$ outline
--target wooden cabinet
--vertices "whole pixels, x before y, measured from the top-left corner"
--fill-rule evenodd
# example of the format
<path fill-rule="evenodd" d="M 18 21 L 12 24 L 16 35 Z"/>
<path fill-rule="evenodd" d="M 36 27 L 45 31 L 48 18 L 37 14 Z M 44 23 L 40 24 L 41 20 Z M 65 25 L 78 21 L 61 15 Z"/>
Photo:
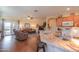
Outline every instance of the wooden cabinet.
<path fill-rule="evenodd" d="M 57 22 L 56 20 L 57 26 L 62 26 L 62 22 L 72 21 L 73 23 L 74 28 L 75 27 L 79 27 L 79 15 L 73 15 L 75 16 L 70 16 L 62 18 L 57 18 Z"/>
<path fill-rule="evenodd" d="M 74 22 L 76 27 L 79 27 L 79 16 L 74 16 Z"/>

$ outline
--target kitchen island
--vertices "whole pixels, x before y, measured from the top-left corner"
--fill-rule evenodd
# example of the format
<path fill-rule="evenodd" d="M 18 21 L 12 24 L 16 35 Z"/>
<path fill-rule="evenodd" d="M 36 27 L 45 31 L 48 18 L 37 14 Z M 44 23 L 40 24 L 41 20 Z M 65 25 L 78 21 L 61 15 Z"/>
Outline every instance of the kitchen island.
<path fill-rule="evenodd" d="M 68 50 L 67 52 L 70 52 L 68 51 L 73 52 L 78 52 L 79 50 L 79 44 L 78 46 L 75 42 L 74 44 L 74 41 L 72 41 L 76 39 L 71 40 L 73 39 L 69 40 L 64 40 L 59 37 L 57 37 L 53 34 L 52 33 L 48 34 L 44 33 L 46 34 L 40 34 L 41 40 L 42 41 L 47 43 L 48 45 L 48 42 L 51 43 L 52 46 L 53 44 L 58 47 Z M 61 51 L 60 50 L 60 52 L 61 52 Z"/>

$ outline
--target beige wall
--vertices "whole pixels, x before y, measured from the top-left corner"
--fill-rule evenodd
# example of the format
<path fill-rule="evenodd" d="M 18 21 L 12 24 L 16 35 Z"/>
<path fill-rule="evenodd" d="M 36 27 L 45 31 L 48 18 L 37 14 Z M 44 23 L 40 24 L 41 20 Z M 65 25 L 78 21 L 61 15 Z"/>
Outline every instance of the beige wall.
<path fill-rule="evenodd" d="M 24 28 L 24 24 L 27 23 L 29 23 L 32 29 L 33 27 L 35 29 L 37 24 L 42 25 L 45 20 L 46 22 L 46 19 L 39 18 L 30 20 L 25 19 L 20 17 L 16 17 L 6 16 L 7 17 L 3 17 L 6 21 L 15 22 L 17 22 L 19 19 L 20 23 L 19 24 L 20 28 Z M 1 17 L 1 19 L 2 19 L 2 18 Z"/>
<path fill-rule="evenodd" d="M 30 20 L 24 19 L 20 19 L 20 28 L 24 28 L 24 24 L 27 23 L 29 23 L 32 29 L 33 27 L 35 29 L 37 24 L 42 25 L 44 21 L 47 21 L 44 19 L 34 19 Z"/>
<path fill-rule="evenodd" d="M 51 31 L 55 32 L 57 27 L 56 23 L 56 19 L 54 18 L 48 18 L 47 21 L 47 28 L 53 30 Z M 49 25 L 48 26 L 48 24 L 49 24 Z"/>

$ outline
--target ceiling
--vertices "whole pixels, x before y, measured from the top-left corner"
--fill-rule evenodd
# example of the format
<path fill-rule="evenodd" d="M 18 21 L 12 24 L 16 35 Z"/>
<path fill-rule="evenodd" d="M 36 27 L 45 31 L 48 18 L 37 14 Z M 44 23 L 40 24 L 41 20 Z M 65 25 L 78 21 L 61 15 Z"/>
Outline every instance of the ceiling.
<path fill-rule="evenodd" d="M 17 16 L 21 17 L 19 16 L 24 17 L 29 16 L 41 18 L 45 18 L 49 16 L 56 17 L 60 15 L 64 15 L 68 13 L 69 12 L 74 12 L 79 13 L 79 6 L 7 6 L 3 7 L 5 6 L 0 6 L 0 16 Z M 70 8 L 70 11 L 67 11 L 66 8 Z M 36 10 L 36 12 L 33 11 Z M 38 11 L 38 12 L 37 13 L 37 11 Z"/>

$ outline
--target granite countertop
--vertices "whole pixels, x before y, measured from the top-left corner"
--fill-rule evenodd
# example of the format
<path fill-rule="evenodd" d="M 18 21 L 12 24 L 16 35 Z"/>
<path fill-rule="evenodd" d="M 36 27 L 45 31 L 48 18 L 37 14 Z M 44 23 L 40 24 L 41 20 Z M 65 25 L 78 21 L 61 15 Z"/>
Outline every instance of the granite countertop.
<path fill-rule="evenodd" d="M 68 50 L 74 52 L 75 52 L 79 51 L 79 46 L 75 45 L 70 39 L 69 41 L 63 40 L 61 38 L 54 36 L 56 35 L 50 34 L 44 37 L 44 35 L 41 36 L 43 37 L 42 41 L 45 37 L 45 40 L 50 41 L 48 42 L 53 43 L 58 46 Z M 47 36 L 47 40 L 46 38 Z"/>

